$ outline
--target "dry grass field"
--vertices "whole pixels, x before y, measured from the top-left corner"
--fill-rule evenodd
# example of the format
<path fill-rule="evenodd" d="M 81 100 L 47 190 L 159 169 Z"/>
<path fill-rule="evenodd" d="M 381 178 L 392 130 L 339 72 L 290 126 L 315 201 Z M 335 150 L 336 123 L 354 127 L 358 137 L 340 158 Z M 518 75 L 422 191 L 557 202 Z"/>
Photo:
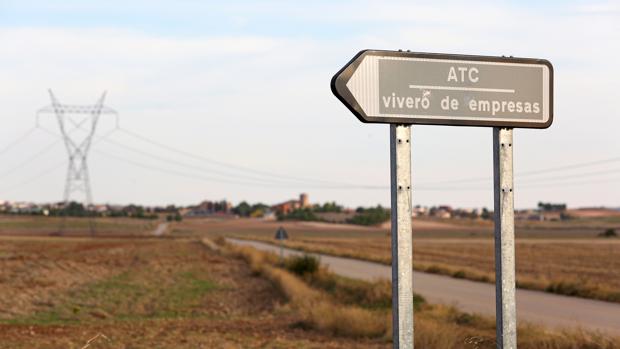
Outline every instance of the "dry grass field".
<path fill-rule="evenodd" d="M 519 287 L 540 290 L 569 295 L 620 302 L 620 240 L 521 239 L 516 243 L 517 273 L 517 283 Z M 494 282 L 494 245 L 491 239 L 416 239 L 413 244 L 414 268 L 417 270 L 486 282 Z M 287 240 L 284 245 L 297 249 L 375 261 L 387 264 L 391 262 L 389 239 L 383 238 L 372 239 L 316 238 L 304 238 Z M 259 238 L 265 241 L 274 242 L 269 239 Z"/>
<path fill-rule="evenodd" d="M 197 221 L 174 224 L 167 238 L 130 237 L 129 233 L 104 238 L 76 236 L 35 236 L 24 234 L 0 237 L 0 348 L 95 348 L 390 348 L 390 306 L 391 288 L 388 282 L 369 283 L 337 277 L 323 270 L 301 278 L 280 267 L 275 256 L 226 246 L 211 248 L 194 235 L 210 235 L 190 228 Z M 451 307 L 427 304 L 421 299 L 416 299 L 416 347 L 425 349 L 494 348 L 494 319 L 460 312 Z M 620 349 L 617 339 L 579 331 L 549 332 L 542 328 L 524 325 L 519 333 L 520 348 L 565 349 Z M 374 231 L 366 228 L 339 226 L 339 233 L 345 236 Z M 330 226 L 289 223 L 292 228 L 331 230 Z M 265 232 L 278 223 L 270 223 Z"/>
<path fill-rule="evenodd" d="M 246 262 L 210 251 L 197 241 L 181 239 L 101 239 L 58 237 L 1 237 L 0 243 L 0 348 L 84 348 L 90 339 L 89 348 L 347 348 L 355 347 L 366 348 L 385 347 L 385 340 L 341 337 L 298 326 L 301 317 L 287 307 L 285 299 L 272 283 L 254 274 Z"/>
<path fill-rule="evenodd" d="M 0 235 L 49 235 L 57 233 L 63 218 L 57 217 L 33 216 L 24 215 L 0 215 Z M 139 235 L 149 234 L 156 226 L 158 222 L 155 220 L 151 220 L 128 218 L 95 218 L 95 225 L 97 234 L 104 236 L 116 236 Z M 65 235 L 89 235 L 89 219 L 83 218 L 68 217 L 66 221 Z"/>
<path fill-rule="evenodd" d="M 256 273 L 265 277 L 273 282 L 289 302 L 291 308 L 299 314 L 305 327 L 331 333 L 335 336 L 381 338 L 389 339 L 391 332 L 391 312 L 390 308 L 391 294 L 391 283 L 383 281 L 371 283 L 346 279 L 336 276 L 321 268 L 309 271 L 308 262 L 298 258 L 286 260 L 284 269 L 275 255 L 261 252 L 249 247 L 229 246 L 225 247 L 245 259 Z M 495 322 L 490 318 L 461 312 L 452 307 L 426 304 L 423 299 L 416 297 L 413 304 L 416 309 L 415 328 L 415 347 L 426 349 L 491 349 L 496 347 L 495 339 Z M 620 347 L 620 339 L 577 330 L 570 330 L 559 332 L 549 331 L 541 327 L 521 323 L 518 329 L 519 348 L 528 349 L 611 349 Z M 303 264 L 305 272 L 300 275 L 300 268 Z M 297 276 L 287 270 L 297 270 Z"/>
<path fill-rule="evenodd" d="M 598 218 L 561 222 L 520 222 L 517 226 L 517 280 L 519 287 L 541 290 L 568 295 L 620 302 L 620 239 L 598 238 L 597 234 L 608 228 L 616 228 L 620 233 L 620 218 Z M 294 222 L 267 222 L 241 219 L 228 221 L 220 220 L 189 220 L 173 227 L 173 234 L 203 234 L 211 236 L 220 235 L 274 242 L 273 235 L 278 226 L 283 225 L 289 233 L 290 239 L 285 242 L 287 246 L 308 251 L 368 260 L 389 264 L 391 260 L 390 238 L 387 229 L 316 223 Z M 414 221 L 414 269 L 486 282 L 494 282 L 494 253 L 491 224 L 487 222 L 465 221 Z"/>

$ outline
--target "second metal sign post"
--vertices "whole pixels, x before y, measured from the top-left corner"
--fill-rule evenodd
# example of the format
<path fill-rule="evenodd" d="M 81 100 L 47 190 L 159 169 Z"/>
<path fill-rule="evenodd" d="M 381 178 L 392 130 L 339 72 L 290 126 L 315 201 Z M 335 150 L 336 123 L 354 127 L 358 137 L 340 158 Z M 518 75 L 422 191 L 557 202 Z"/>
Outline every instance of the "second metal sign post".
<path fill-rule="evenodd" d="M 407 125 L 390 125 L 391 203 L 391 230 L 392 264 L 393 339 L 395 348 L 413 349 L 413 294 L 412 265 L 412 229 L 411 167 L 411 127 Z"/>

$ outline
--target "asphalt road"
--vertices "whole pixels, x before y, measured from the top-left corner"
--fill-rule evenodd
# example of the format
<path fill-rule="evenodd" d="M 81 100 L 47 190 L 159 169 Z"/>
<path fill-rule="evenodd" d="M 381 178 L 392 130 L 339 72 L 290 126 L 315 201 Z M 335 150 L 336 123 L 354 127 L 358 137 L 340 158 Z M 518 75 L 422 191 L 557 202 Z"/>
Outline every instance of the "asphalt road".
<path fill-rule="evenodd" d="M 581 327 L 585 329 L 602 331 L 614 335 L 620 335 L 620 304 L 558 295 L 536 291 L 517 289 L 517 319 L 552 327 Z M 431 303 L 440 303 L 453 305 L 464 311 L 495 316 L 495 288 L 493 284 L 476 282 L 421 272 L 413 272 L 413 278 L 414 292 L 422 295 Z M 391 268 L 387 265 L 359 260 L 318 254 L 313 254 L 320 258 L 321 263 L 328 266 L 331 271 L 342 276 L 370 281 L 378 279 L 391 279 Z M 238 245 L 248 245 L 261 250 L 279 253 L 279 247 L 269 244 L 260 242 L 234 239 L 226 239 Z M 300 251 L 284 248 L 284 256 L 303 253 Z"/>

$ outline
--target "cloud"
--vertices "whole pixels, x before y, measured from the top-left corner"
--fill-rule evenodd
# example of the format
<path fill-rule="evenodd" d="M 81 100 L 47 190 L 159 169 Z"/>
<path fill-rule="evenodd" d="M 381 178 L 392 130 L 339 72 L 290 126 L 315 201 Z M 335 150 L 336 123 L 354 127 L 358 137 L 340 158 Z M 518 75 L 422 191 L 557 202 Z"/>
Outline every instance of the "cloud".
<path fill-rule="evenodd" d="M 188 36 L 162 27 L 155 31 L 137 29 L 131 26 L 83 26 L 68 22 L 66 26 L 17 26 L 0 28 L 0 40 L 3 50 L 0 60 L 0 102 L 5 105 L 0 136 L 4 140 L 32 126 L 35 110 L 49 102 L 45 90 L 50 86 L 66 103 L 89 103 L 107 88 L 109 105 L 120 111 L 123 126 L 170 145 L 215 158 L 259 169 L 305 177 L 388 185 L 387 132 L 385 125 L 361 125 L 329 92 L 329 78 L 361 48 L 408 49 L 419 51 L 540 57 L 550 59 L 556 67 L 556 123 L 547 131 L 517 131 L 517 169 L 526 170 L 607 157 L 619 153 L 616 135 L 618 111 L 614 77 L 620 74 L 613 58 L 620 53 L 620 32 L 613 6 L 540 8 L 484 2 L 448 3 L 372 2 L 320 2 L 301 6 L 284 2 L 218 5 L 210 16 L 227 16 L 240 27 L 269 26 L 269 34 L 251 30 L 237 33 L 198 31 Z M 93 155 L 91 167 L 96 201 L 160 203 L 164 201 L 189 203 L 206 197 L 276 201 L 305 188 L 241 188 L 237 186 L 187 180 L 154 173 Z M 427 127 L 414 127 L 414 181 L 421 182 L 490 175 L 490 131 L 486 129 Z M 542 192 L 519 192 L 517 206 L 530 206 L 544 197 L 558 197 L 576 204 L 614 203 L 620 192 L 593 185 L 590 194 L 558 188 Z M 446 192 L 415 192 L 415 201 L 422 204 L 451 203 L 465 206 L 490 205 L 488 192 Z M 313 200 L 337 199 L 351 205 L 389 202 L 388 192 L 313 191 Z M 58 198 L 62 184 L 62 175 L 15 193 L 28 198 Z M 172 15 L 200 17 L 208 9 L 197 2 L 191 10 L 172 8 Z M 163 17 L 170 3 L 156 2 L 147 12 L 157 12 Z M 22 157 L 45 145 L 23 147 Z M 7 159 L 6 166 L 20 162 L 18 157 Z M 63 148 L 57 148 L 56 159 L 64 158 Z M 98 4 L 97 10 L 113 11 L 106 5 Z M 64 10 L 91 11 L 68 6 Z M 103 148 L 111 153 L 120 149 Z"/>
<path fill-rule="evenodd" d="M 577 13 L 592 15 L 616 16 L 620 15 L 620 4 L 616 1 L 607 1 L 605 2 L 590 2 L 583 4 L 576 5 L 574 8 Z"/>

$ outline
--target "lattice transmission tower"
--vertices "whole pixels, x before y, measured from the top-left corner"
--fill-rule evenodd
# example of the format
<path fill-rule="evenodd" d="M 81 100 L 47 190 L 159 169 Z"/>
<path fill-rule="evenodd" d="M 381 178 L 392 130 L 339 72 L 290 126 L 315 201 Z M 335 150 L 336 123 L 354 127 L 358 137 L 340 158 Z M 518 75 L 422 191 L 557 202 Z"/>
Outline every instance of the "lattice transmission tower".
<path fill-rule="evenodd" d="M 67 211 L 73 192 L 82 192 L 85 197 L 84 208 L 88 211 L 90 233 L 95 234 L 95 224 L 93 210 L 93 202 L 88 167 L 87 161 L 88 155 L 100 116 L 104 114 L 112 114 L 116 116 L 116 123 L 118 128 L 118 112 L 104 105 L 106 94 L 105 91 L 94 105 L 70 105 L 60 103 L 50 88 L 49 93 L 51 100 L 51 105 L 44 107 L 37 112 L 37 125 L 39 125 L 39 116 L 46 113 L 55 115 L 57 119 L 69 159 L 64 192 L 63 203 L 63 213 L 59 229 L 59 234 L 63 233 L 66 228 Z M 78 130 L 82 130 L 81 135 L 71 135 Z"/>

